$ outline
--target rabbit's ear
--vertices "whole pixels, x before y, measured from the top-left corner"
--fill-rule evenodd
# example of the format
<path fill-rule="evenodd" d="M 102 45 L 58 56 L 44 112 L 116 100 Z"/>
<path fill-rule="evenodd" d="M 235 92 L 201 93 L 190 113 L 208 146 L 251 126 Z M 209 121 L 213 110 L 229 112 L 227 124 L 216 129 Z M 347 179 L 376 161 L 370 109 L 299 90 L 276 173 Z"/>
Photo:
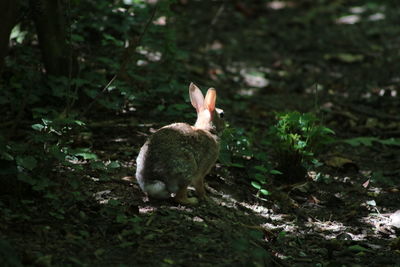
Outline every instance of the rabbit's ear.
<path fill-rule="evenodd" d="M 196 109 L 197 113 L 203 109 L 204 107 L 204 97 L 201 91 L 194 83 L 190 83 L 189 90 L 190 99 L 193 106 Z"/>
<path fill-rule="evenodd" d="M 216 94 L 216 90 L 213 88 L 209 88 L 206 95 L 204 104 L 206 109 L 207 109 L 211 112 L 213 112 L 215 109 L 216 99 L 217 95 Z"/>

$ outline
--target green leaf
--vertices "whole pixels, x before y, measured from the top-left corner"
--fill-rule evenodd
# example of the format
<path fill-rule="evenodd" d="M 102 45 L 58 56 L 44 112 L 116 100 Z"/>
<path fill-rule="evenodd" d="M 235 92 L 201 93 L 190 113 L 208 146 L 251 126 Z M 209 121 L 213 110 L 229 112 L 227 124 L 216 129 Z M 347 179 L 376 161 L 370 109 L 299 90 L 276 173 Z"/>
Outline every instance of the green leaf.
<path fill-rule="evenodd" d="M 386 145 L 400 146 L 400 139 L 392 138 L 388 138 L 390 139 L 380 140 L 379 141 L 380 143 Z"/>
<path fill-rule="evenodd" d="M 352 251 L 363 252 L 367 252 L 372 251 L 359 245 L 354 245 L 347 248 Z"/>
<path fill-rule="evenodd" d="M 258 173 L 257 172 L 254 176 L 255 179 L 262 184 L 263 184 L 266 182 L 266 178 L 267 179 L 265 175 Z"/>
<path fill-rule="evenodd" d="M 82 35 L 76 34 L 71 34 L 71 37 L 72 41 L 77 42 L 82 42 L 84 41 L 84 37 Z"/>
<path fill-rule="evenodd" d="M 10 161 L 14 160 L 14 157 L 10 154 L 8 152 L 2 151 L 0 153 L 0 158 L 6 160 Z"/>
<path fill-rule="evenodd" d="M 321 127 L 321 129 L 322 133 L 326 134 L 330 134 L 335 135 L 335 133 L 332 129 L 325 127 Z"/>
<path fill-rule="evenodd" d="M 260 191 L 263 195 L 267 196 L 265 195 L 270 195 L 270 192 L 264 189 L 261 189 Z"/>
<path fill-rule="evenodd" d="M 282 240 L 281 239 L 286 237 L 287 236 L 287 232 L 286 231 L 283 231 L 279 232 L 279 233 L 277 237 L 278 240 Z"/>
<path fill-rule="evenodd" d="M 44 125 L 40 124 L 35 124 L 31 126 L 34 130 L 38 131 L 42 131 L 45 127 Z"/>
<path fill-rule="evenodd" d="M 119 162 L 117 161 L 113 161 L 111 162 L 106 166 L 109 168 L 119 168 L 120 166 Z"/>
<path fill-rule="evenodd" d="M 75 123 L 80 126 L 82 126 L 87 125 L 83 122 L 78 120 L 75 120 Z"/>
<path fill-rule="evenodd" d="M 256 181 L 252 181 L 251 184 L 253 187 L 259 190 L 261 189 L 261 185 L 257 182 Z"/>
<path fill-rule="evenodd" d="M 360 146 L 358 145 L 372 146 L 372 142 L 380 139 L 373 137 L 356 137 L 358 138 L 354 138 L 343 140 L 343 142 L 344 142 L 351 145 L 352 146 Z"/>
<path fill-rule="evenodd" d="M 246 167 L 242 164 L 238 163 L 231 163 L 227 166 L 233 167 L 242 168 Z"/>
<path fill-rule="evenodd" d="M 92 152 L 91 152 L 89 148 L 79 148 L 77 149 L 71 150 L 69 151 L 72 155 L 77 156 L 79 156 L 86 160 L 97 160 L 98 158 L 96 154 Z"/>
<path fill-rule="evenodd" d="M 222 150 L 220 153 L 219 157 L 219 161 L 223 164 L 227 166 L 229 166 L 231 163 L 231 154 L 226 150 Z"/>
<path fill-rule="evenodd" d="M 37 161 L 34 157 L 30 156 L 27 156 L 23 157 L 18 157 L 17 156 L 16 161 L 18 165 L 23 167 L 29 170 L 33 170 L 37 165 Z"/>
<path fill-rule="evenodd" d="M 127 216 L 122 214 L 118 214 L 116 217 L 116 222 L 121 223 L 126 223 L 127 221 Z"/>
<path fill-rule="evenodd" d="M 267 173 L 268 171 L 268 169 L 263 166 L 259 165 L 255 166 L 254 165 L 254 169 L 255 169 L 263 173 Z"/>
<path fill-rule="evenodd" d="M 12 31 L 9 38 L 11 39 L 15 39 L 17 43 L 22 44 L 28 32 L 26 31 L 21 30 L 21 24 L 17 24 L 12 30 Z"/>
<path fill-rule="evenodd" d="M 61 149 L 56 145 L 52 145 L 54 146 L 51 146 L 49 150 L 50 154 L 54 156 L 57 160 L 62 161 L 66 160 L 65 159 L 66 155 L 63 151 L 62 153 Z"/>
<path fill-rule="evenodd" d="M 94 160 L 98 159 L 97 155 L 93 153 L 87 152 L 82 152 L 80 153 L 76 153 L 75 156 L 81 156 L 83 159 L 88 160 Z"/>
<path fill-rule="evenodd" d="M 110 199 L 108 202 L 108 204 L 111 206 L 115 206 L 113 207 L 120 205 L 120 201 L 115 199 Z"/>
<path fill-rule="evenodd" d="M 94 161 L 96 162 L 91 162 L 91 167 L 95 169 L 105 170 L 106 168 L 106 167 L 103 162 L 99 161 Z"/>
<path fill-rule="evenodd" d="M 175 261 L 171 260 L 173 259 L 165 258 L 163 261 L 163 262 L 168 264 L 173 265 L 175 264 Z"/>
<path fill-rule="evenodd" d="M 272 170 L 271 169 L 270 174 L 277 175 L 282 175 L 282 172 L 281 172 L 277 170 Z"/>

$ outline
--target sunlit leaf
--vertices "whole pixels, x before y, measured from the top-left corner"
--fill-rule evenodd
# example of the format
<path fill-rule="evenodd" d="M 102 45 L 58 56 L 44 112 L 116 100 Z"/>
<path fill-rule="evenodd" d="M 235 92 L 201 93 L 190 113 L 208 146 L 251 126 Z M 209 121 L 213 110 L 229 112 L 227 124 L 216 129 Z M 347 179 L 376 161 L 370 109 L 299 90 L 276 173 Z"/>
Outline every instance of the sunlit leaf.
<path fill-rule="evenodd" d="M 253 187 L 259 190 L 261 189 L 261 185 L 257 182 L 256 181 L 252 181 L 251 184 Z"/>
<path fill-rule="evenodd" d="M 272 170 L 271 169 L 270 174 L 277 175 L 282 175 L 282 172 L 281 172 L 277 170 Z"/>
<path fill-rule="evenodd" d="M 70 150 L 69 153 L 77 157 L 81 157 L 86 160 L 94 160 L 98 159 L 97 155 L 95 153 L 91 152 L 89 148 L 77 148 L 79 149 Z"/>
<path fill-rule="evenodd" d="M 83 122 L 78 120 L 75 120 L 75 123 L 78 125 L 82 126 L 87 125 Z"/>
<path fill-rule="evenodd" d="M 369 200 L 371 201 L 366 201 L 366 204 L 374 207 L 376 206 L 376 201 L 374 200 Z"/>
<path fill-rule="evenodd" d="M 119 168 L 120 166 L 119 162 L 117 161 L 114 161 L 110 162 L 107 166 L 107 167 L 112 168 Z"/>
<path fill-rule="evenodd" d="M 31 126 L 34 130 L 38 131 L 42 131 L 45 127 L 44 125 L 40 124 L 35 124 Z"/>
<path fill-rule="evenodd" d="M 265 195 L 270 195 L 270 192 L 264 189 L 261 189 L 260 191 L 263 195 L 267 196 Z"/>

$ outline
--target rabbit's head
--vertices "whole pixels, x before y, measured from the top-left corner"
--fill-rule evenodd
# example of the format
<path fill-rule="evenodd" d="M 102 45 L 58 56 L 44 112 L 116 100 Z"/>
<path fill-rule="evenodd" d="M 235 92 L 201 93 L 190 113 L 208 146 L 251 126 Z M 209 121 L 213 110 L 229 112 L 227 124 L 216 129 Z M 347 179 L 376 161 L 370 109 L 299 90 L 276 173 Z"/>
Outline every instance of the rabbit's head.
<path fill-rule="evenodd" d="M 213 88 L 209 88 L 205 97 L 203 95 L 200 89 L 192 82 L 189 87 L 189 93 L 191 102 L 193 106 L 197 112 L 197 119 L 194 128 L 206 130 L 214 134 L 219 134 L 223 131 L 225 127 L 225 123 L 223 118 L 224 114 L 222 109 L 216 108 L 216 90 Z"/>

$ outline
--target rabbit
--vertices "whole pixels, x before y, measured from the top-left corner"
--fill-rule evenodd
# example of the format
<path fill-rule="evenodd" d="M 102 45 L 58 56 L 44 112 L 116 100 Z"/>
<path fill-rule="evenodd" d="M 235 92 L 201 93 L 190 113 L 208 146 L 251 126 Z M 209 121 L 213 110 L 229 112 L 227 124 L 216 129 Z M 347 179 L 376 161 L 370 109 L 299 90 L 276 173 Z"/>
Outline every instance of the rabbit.
<path fill-rule="evenodd" d="M 205 99 L 199 88 L 192 82 L 189 87 L 189 94 L 191 103 L 197 112 L 197 119 L 194 126 L 184 123 L 175 123 L 162 127 L 152 134 L 141 148 L 136 161 L 137 165 L 136 174 L 136 178 L 141 189 L 151 198 L 165 199 L 170 197 L 174 193 L 174 199 L 177 203 L 187 205 L 194 205 L 198 203 L 198 199 L 194 197 L 189 198 L 187 195 L 187 186 L 193 185 L 199 198 L 205 199 L 204 178 L 214 165 L 219 155 L 220 140 L 219 136 L 224 129 L 223 111 L 215 107 L 216 99 L 216 90 L 213 88 L 208 89 Z"/>

